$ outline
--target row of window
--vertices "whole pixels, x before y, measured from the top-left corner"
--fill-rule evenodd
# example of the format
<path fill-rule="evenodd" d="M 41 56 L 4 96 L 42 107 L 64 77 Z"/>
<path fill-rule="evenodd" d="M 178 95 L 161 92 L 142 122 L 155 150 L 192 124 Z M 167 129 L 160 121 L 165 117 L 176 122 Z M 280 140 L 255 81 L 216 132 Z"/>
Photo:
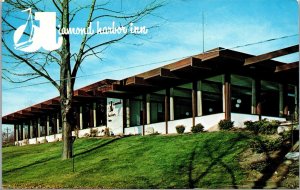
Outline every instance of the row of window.
<path fill-rule="evenodd" d="M 197 88 L 201 90 L 202 102 L 202 115 L 206 115 L 218 113 L 223 113 L 223 95 L 222 97 L 224 78 L 223 74 L 200 81 L 198 84 Z M 230 79 L 231 81 L 231 112 L 238 113 L 251 114 L 252 96 L 252 86 L 255 84 L 251 78 L 237 75 L 231 75 Z M 174 120 L 192 117 L 192 83 L 188 83 L 183 85 L 178 86 L 171 89 L 170 94 L 173 98 L 174 104 Z M 260 92 L 261 114 L 268 116 L 279 116 L 279 90 L 280 88 L 278 83 L 261 80 L 260 83 Z M 150 94 L 150 123 L 162 122 L 165 121 L 165 97 L 166 91 L 162 90 L 157 92 Z M 130 101 L 130 126 L 142 125 L 142 97 L 138 96 L 131 100 Z M 288 92 L 287 103 L 290 113 L 294 113 L 297 102 L 296 96 L 296 88 L 292 85 L 288 85 L 287 94 Z"/>

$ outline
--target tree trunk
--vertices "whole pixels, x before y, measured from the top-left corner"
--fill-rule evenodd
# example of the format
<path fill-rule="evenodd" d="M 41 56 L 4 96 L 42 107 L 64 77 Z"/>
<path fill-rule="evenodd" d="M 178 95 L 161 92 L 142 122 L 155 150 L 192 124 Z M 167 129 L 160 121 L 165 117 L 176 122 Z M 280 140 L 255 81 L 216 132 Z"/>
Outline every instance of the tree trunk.
<path fill-rule="evenodd" d="M 68 34 L 62 35 L 63 39 L 62 50 L 61 55 L 60 80 L 60 99 L 61 109 L 63 138 L 63 150 L 62 159 L 68 159 L 72 157 L 71 143 L 72 143 L 70 138 L 72 134 L 72 124 L 73 116 L 72 109 L 73 87 L 71 78 L 70 51 L 70 40 Z M 69 28 L 69 0 L 63 0 L 62 7 L 63 5 L 62 20 L 62 28 Z"/>

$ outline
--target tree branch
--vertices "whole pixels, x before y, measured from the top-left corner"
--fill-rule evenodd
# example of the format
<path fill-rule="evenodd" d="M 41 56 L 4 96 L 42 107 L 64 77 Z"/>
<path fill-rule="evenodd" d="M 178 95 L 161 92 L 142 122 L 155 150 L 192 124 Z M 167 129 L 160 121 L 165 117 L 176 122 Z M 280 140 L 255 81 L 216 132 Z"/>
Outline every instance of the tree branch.
<path fill-rule="evenodd" d="M 26 59 L 18 55 L 9 48 L 6 43 L 3 39 L 2 37 L 2 42 L 5 47 L 9 52 L 11 54 L 16 58 L 23 62 L 27 65 L 34 71 L 38 74 L 46 79 L 51 82 L 54 86 L 55 87 L 58 89 L 59 89 L 59 85 L 50 77 L 48 73 L 46 74 L 42 72 L 38 69 L 31 63 Z"/>

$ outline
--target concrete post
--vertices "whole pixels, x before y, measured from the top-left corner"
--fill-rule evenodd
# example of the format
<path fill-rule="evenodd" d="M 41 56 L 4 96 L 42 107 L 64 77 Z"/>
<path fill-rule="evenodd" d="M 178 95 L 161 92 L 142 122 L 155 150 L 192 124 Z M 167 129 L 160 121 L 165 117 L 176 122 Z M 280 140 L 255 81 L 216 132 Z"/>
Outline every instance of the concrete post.
<path fill-rule="evenodd" d="M 30 133 L 29 138 L 33 138 L 33 122 L 34 121 L 30 120 L 30 124 L 29 129 L 30 127 Z"/>
<path fill-rule="evenodd" d="M 170 121 L 174 120 L 174 97 L 173 99 L 174 93 L 174 89 L 172 88 L 170 88 Z"/>
<path fill-rule="evenodd" d="M 59 119 L 59 113 L 57 113 L 56 121 L 57 133 L 58 135 L 59 133 L 60 124 Z"/>
<path fill-rule="evenodd" d="M 150 124 L 151 122 L 151 111 L 150 98 L 150 94 L 147 94 L 146 97 L 146 106 L 147 120 L 147 124 Z"/>
<path fill-rule="evenodd" d="M 80 119 L 80 130 L 83 129 L 83 112 L 82 114 L 83 110 L 83 108 L 84 107 L 80 106 L 80 117 L 79 115 Z"/>
<path fill-rule="evenodd" d="M 19 141 L 19 125 L 16 124 L 15 126 L 16 134 L 15 132 L 16 136 L 15 137 L 16 141 Z"/>
<path fill-rule="evenodd" d="M 41 137 L 41 133 L 40 124 L 41 121 L 40 120 L 42 119 L 38 118 L 38 126 L 37 124 L 38 137 Z"/>
<path fill-rule="evenodd" d="M 97 104 L 95 103 L 93 103 L 93 121 L 94 125 L 92 126 L 97 127 L 97 119 L 96 110 Z"/>
<path fill-rule="evenodd" d="M 197 116 L 201 116 L 203 115 L 202 106 L 202 89 L 201 91 L 202 87 L 202 81 L 198 81 L 197 84 Z"/>
<path fill-rule="evenodd" d="M 23 134 L 22 138 L 23 140 L 26 139 L 26 132 L 25 127 L 25 123 L 23 123 L 22 126 L 22 136 Z"/>
<path fill-rule="evenodd" d="M 51 117 L 47 116 L 46 130 L 46 136 L 50 135 L 50 118 Z"/>
<path fill-rule="evenodd" d="M 130 127 L 130 100 L 128 99 L 126 99 L 126 124 L 127 126 L 125 127 Z"/>

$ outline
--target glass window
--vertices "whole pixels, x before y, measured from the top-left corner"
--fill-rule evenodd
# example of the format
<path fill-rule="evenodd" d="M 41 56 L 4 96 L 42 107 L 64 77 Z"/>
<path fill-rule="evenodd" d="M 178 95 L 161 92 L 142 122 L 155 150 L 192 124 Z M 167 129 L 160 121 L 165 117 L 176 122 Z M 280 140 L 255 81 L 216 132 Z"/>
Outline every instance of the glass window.
<path fill-rule="evenodd" d="M 164 103 L 165 95 L 155 94 L 151 94 L 150 97 L 150 122 L 152 123 L 161 122 L 165 121 L 165 108 Z"/>
<path fill-rule="evenodd" d="M 192 117 L 192 92 L 191 83 L 187 83 L 189 84 L 182 85 L 173 89 L 174 110 L 174 119 L 180 119 Z"/>
<path fill-rule="evenodd" d="M 82 109 L 83 125 L 83 129 L 88 128 L 92 126 L 91 124 L 91 120 L 92 122 L 94 121 L 92 120 L 91 119 L 92 114 L 91 116 L 92 105 L 90 104 L 84 104 L 86 105 L 82 105 Z"/>
<path fill-rule="evenodd" d="M 223 112 L 222 95 L 222 89 L 223 79 L 223 75 L 219 75 L 209 78 L 208 78 L 202 81 L 201 87 L 202 95 L 202 109 L 203 115 L 207 115 L 217 113 L 221 113 Z"/>
<path fill-rule="evenodd" d="M 231 111 L 237 113 L 242 113 L 251 114 L 252 88 L 252 79 L 248 77 L 241 76 L 235 75 L 231 75 Z"/>
<path fill-rule="evenodd" d="M 267 81 L 262 80 L 261 83 L 261 97 L 260 95 L 261 100 L 261 104 L 262 112 L 261 110 L 262 115 L 270 116 L 274 116 L 278 117 L 279 115 L 279 87 L 278 83 Z"/>
<path fill-rule="evenodd" d="M 142 101 L 137 99 L 130 99 L 130 126 L 138 126 L 142 124 Z"/>

